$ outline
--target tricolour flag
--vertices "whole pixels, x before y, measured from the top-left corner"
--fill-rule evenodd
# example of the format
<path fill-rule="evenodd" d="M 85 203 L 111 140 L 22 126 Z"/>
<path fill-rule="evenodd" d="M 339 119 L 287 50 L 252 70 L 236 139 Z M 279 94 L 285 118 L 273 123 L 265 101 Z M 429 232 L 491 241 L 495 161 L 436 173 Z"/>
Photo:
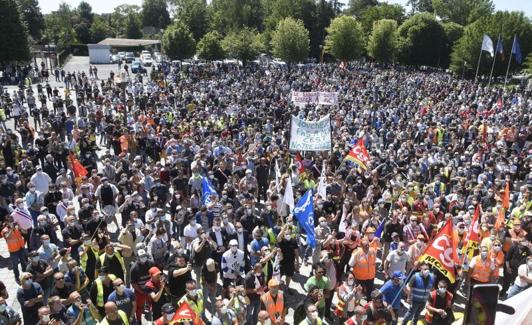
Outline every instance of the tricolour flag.
<path fill-rule="evenodd" d="M 298 173 L 302 174 L 305 170 L 304 164 L 303 163 L 303 159 L 300 153 L 298 151 L 295 156 L 295 158 L 294 162 L 297 168 Z"/>
<path fill-rule="evenodd" d="M 522 62 L 522 56 L 519 43 L 516 35 L 515 34 L 512 46 L 511 54 L 514 55 L 515 55 L 515 59 L 518 64 L 521 64 Z"/>
<path fill-rule="evenodd" d="M 209 205 L 211 202 L 211 198 L 209 197 L 213 196 L 211 195 L 218 196 L 217 192 L 216 191 L 210 182 L 208 178 L 204 177 L 202 177 L 202 200 L 204 205 Z"/>
<path fill-rule="evenodd" d="M 348 161 L 353 163 L 357 165 L 361 168 L 365 170 L 367 169 L 370 162 L 370 157 L 365 146 L 364 140 L 362 138 L 358 140 L 356 145 L 352 148 L 344 159 L 344 161 Z"/>
<path fill-rule="evenodd" d="M 489 36 L 488 35 L 484 35 L 483 38 L 482 46 L 481 47 L 481 51 L 485 51 L 489 52 L 492 57 L 494 57 L 494 49 L 493 42 Z"/>
<path fill-rule="evenodd" d="M 501 60 L 504 60 L 504 52 L 503 45 L 501 37 L 499 37 L 497 41 L 495 52 L 498 57 L 500 55 Z"/>
<path fill-rule="evenodd" d="M 443 275 L 449 279 L 450 283 L 454 283 L 456 277 L 454 265 L 455 266 L 454 261 L 457 259 L 456 254 L 456 249 L 453 245 L 452 235 L 453 233 L 453 225 L 452 220 L 449 219 L 441 230 L 437 234 L 434 239 L 418 259 L 419 262 L 425 262 L 431 265 L 440 271 Z"/>
<path fill-rule="evenodd" d="M 475 209 L 474 214 L 468 233 L 466 237 L 465 244 L 462 249 L 462 254 L 463 260 L 469 262 L 471 261 L 478 246 L 480 238 L 479 230 L 480 214 L 480 204 L 477 204 Z"/>
<path fill-rule="evenodd" d="M 313 195 L 312 190 L 308 190 L 300 199 L 297 203 L 294 209 L 294 214 L 298 221 L 302 229 L 306 232 L 308 245 L 312 248 L 316 247 L 315 231 L 314 224 L 314 216 L 313 199 Z"/>

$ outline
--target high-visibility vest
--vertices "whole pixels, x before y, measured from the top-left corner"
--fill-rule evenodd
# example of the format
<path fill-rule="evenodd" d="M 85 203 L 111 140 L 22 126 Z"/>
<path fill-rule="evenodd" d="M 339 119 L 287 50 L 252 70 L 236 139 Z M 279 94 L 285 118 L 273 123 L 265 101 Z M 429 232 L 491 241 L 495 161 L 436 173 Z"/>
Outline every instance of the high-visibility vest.
<path fill-rule="evenodd" d="M 282 291 L 278 291 L 278 293 L 275 302 L 270 293 L 270 292 L 263 293 L 260 298 L 266 309 L 269 315 L 272 322 L 275 322 L 277 317 L 279 317 L 284 320 L 284 299 Z"/>
<path fill-rule="evenodd" d="M 184 295 L 179 301 L 177 305 L 179 306 L 184 302 L 193 310 L 197 318 L 199 318 L 202 314 L 204 311 L 204 306 L 203 301 L 204 301 L 203 297 L 203 293 L 202 290 L 197 290 L 197 294 L 196 301 L 189 299 L 188 299 L 187 295 Z"/>
<path fill-rule="evenodd" d="M 353 273 L 356 280 L 370 280 L 375 278 L 376 272 L 376 253 L 375 249 L 370 247 L 367 254 L 360 248 L 353 253 L 354 257 L 354 262 Z"/>
<path fill-rule="evenodd" d="M 103 283 L 101 279 L 97 278 L 95 281 L 97 288 L 97 299 L 96 306 L 99 307 L 104 307 L 104 299 L 105 301 Z M 109 274 L 109 278 L 113 281 L 117 278 L 114 275 L 110 274 Z"/>
<path fill-rule="evenodd" d="M 19 230 L 15 228 L 11 232 L 10 236 L 9 237 L 5 237 L 6 243 L 7 241 L 8 251 L 11 253 L 17 252 L 25 247 L 25 243 L 24 239 Z"/>
<path fill-rule="evenodd" d="M 129 325 L 128 317 L 127 316 L 125 312 L 121 310 L 118 310 L 118 314 L 122 321 L 125 325 Z M 108 320 L 104 317 L 102 321 L 98 323 L 100 324 L 98 325 L 109 325 Z"/>
<path fill-rule="evenodd" d="M 121 265 L 121 267 L 123 271 L 124 277 L 126 276 L 126 272 L 125 263 L 122 256 L 117 252 L 115 251 L 114 255 L 118 260 Z M 100 260 L 100 264 L 103 268 L 104 265 L 106 254 L 102 254 L 99 256 Z M 123 278 L 122 280 L 124 280 Z"/>
<path fill-rule="evenodd" d="M 92 251 L 96 259 L 100 258 L 99 257 L 99 251 L 91 246 L 90 247 L 89 245 L 88 250 L 86 246 L 85 248 L 85 253 L 80 256 L 80 265 L 84 272 L 88 274 L 86 267 L 87 266 L 88 256 L 89 252 Z"/>
<path fill-rule="evenodd" d="M 414 276 L 415 280 L 414 285 L 411 289 L 412 293 L 412 300 L 415 302 L 426 302 L 433 287 L 435 282 L 434 274 L 429 274 L 429 278 L 428 282 L 426 286 L 423 278 L 418 271 Z"/>
<path fill-rule="evenodd" d="M 478 255 L 473 258 L 476 259 L 474 267 L 471 274 L 471 278 L 479 282 L 484 283 L 488 283 L 489 281 L 490 275 L 492 272 L 492 268 L 491 270 L 492 263 L 491 259 L 487 258 L 486 259 L 485 261 L 482 261 L 482 258 Z"/>
<path fill-rule="evenodd" d="M 452 308 L 452 301 L 453 295 L 447 291 L 446 294 L 445 305 L 444 309 L 448 310 Z M 430 293 L 431 305 L 432 307 L 436 308 L 436 305 L 437 291 L 435 290 Z M 426 307 L 426 312 L 425 319 L 427 323 L 431 324 L 433 319 L 433 314 Z"/>

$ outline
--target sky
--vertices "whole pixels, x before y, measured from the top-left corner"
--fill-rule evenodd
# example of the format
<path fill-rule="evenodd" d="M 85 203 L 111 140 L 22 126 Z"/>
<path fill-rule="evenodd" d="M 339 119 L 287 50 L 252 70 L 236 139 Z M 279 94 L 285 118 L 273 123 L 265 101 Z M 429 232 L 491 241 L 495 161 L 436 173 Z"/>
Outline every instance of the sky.
<path fill-rule="evenodd" d="M 532 17 L 532 0 L 493 0 L 496 10 L 520 11 L 524 11 L 527 16 Z M 142 4 L 142 0 L 84 0 L 92 6 L 93 12 L 100 14 L 101 13 L 108 13 L 112 12 L 114 8 L 124 3 L 140 5 Z M 49 13 L 52 11 L 56 10 L 61 2 L 65 2 L 73 7 L 77 7 L 81 0 L 39 0 L 40 6 L 43 13 Z M 404 5 L 409 1 L 407 0 L 384 0 L 384 2 L 393 3 L 398 3 Z M 347 4 L 348 0 L 339 0 Z"/>

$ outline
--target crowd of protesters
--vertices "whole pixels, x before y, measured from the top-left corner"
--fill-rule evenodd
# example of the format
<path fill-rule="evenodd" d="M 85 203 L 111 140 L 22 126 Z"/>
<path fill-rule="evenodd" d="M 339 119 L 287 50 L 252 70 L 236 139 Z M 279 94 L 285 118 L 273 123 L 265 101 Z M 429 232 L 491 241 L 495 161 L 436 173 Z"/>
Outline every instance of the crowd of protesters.
<path fill-rule="evenodd" d="M 362 62 L 342 66 L 331 64 L 284 67 L 220 65 L 161 66 L 152 70 L 149 77 L 131 74 L 128 82 L 115 82 L 115 74 L 99 80 L 96 71 L 68 73 L 65 89 L 39 84 L 3 92 L 0 102 L 0 215 L 18 289 L 19 311 L 6 305 L 7 291 L 0 297 L 0 322 L 13 324 L 112 324 L 171 323 L 184 303 L 198 317 L 189 323 L 228 324 L 284 324 L 289 309 L 293 309 L 293 324 L 392 324 L 425 318 L 429 324 L 450 324 L 454 319 L 454 302 L 476 283 L 500 283 L 502 298 L 517 294 L 532 285 L 531 230 L 530 118 L 532 103 L 530 92 L 517 88 L 488 87 L 438 71 L 423 71 L 397 66 L 384 67 Z M 461 253 L 476 209 L 480 210 L 480 241 L 474 259 L 457 266 L 457 281 L 452 283 L 435 269 L 417 259 L 447 220 L 453 220 L 455 245 Z M 302 152 L 302 166 L 294 164 L 294 153 L 288 150 L 290 115 L 314 122 L 330 113 L 333 145 L 328 152 Z M 293 184 L 295 201 L 309 189 L 316 190 L 322 176 L 326 184 L 326 195 L 315 195 L 314 204 L 316 248 L 309 248 L 304 232 L 283 201 L 287 181 Z M 339 93 L 337 106 L 294 106 L 289 98 L 292 91 L 330 91 Z M 343 161 L 345 155 L 362 138 L 372 158 L 367 170 Z M 202 183 L 207 179 L 216 191 L 205 204 Z M 507 184 L 510 192 L 510 208 L 501 207 Z M 72 165 L 75 159 L 89 172 L 85 175 Z M 506 223 L 494 227 L 502 208 Z"/>

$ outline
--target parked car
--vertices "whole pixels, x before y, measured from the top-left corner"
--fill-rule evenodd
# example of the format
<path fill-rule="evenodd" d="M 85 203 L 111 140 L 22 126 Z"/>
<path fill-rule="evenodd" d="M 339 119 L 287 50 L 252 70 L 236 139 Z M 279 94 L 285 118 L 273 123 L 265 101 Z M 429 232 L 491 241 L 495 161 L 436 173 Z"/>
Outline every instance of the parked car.
<path fill-rule="evenodd" d="M 151 66 L 153 64 L 153 60 L 150 54 L 144 54 L 141 58 L 142 64 L 145 66 Z"/>
<path fill-rule="evenodd" d="M 163 60 L 162 56 L 160 52 L 155 52 L 154 51 L 153 56 L 154 61 L 159 63 L 163 61 Z"/>
<path fill-rule="evenodd" d="M 132 62 L 131 67 L 131 72 L 134 73 L 145 73 L 148 71 L 142 66 L 142 62 L 138 59 L 136 59 Z"/>
<path fill-rule="evenodd" d="M 126 52 L 122 51 L 118 52 L 117 54 L 121 60 L 124 60 L 125 58 Z"/>
<path fill-rule="evenodd" d="M 133 52 L 126 52 L 124 59 L 126 62 L 127 63 L 132 63 L 134 60 L 135 59 L 134 54 Z"/>
<path fill-rule="evenodd" d="M 110 63 L 118 63 L 118 62 L 120 58 L 118 54 L 113 54 L 111 55 L 110 56 Z"/>

